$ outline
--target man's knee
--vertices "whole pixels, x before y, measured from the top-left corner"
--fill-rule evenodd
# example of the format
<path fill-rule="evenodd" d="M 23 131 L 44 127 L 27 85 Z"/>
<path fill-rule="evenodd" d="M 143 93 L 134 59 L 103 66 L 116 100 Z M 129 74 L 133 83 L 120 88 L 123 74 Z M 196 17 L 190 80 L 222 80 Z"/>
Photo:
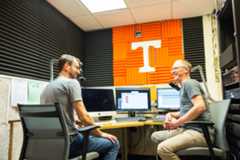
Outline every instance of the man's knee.
<path fill-rule="evenodd" d="M 120 144 L 118 140 L 117 140 L 113 143 L 113 147 L 115 150 L 119 150 L 120 148 Z"/>
<path fill-rule="evenodd" d="M 163 155 L 165 155 L 173 152 L 173 150 L 169 147 L 170 146 L 164 143 L 160 143 L 157 148 L 157 152 L 160 157 Z"/>
<path fill-rule="evenodd" d="M 104 147 L 106 147 L 107 150 L 119 150 L 120 146 L 120 144 L 118 140 L 117 140 L 113 142 L 109 140 L 106 140 L 106 144 L 105 142 Z"/>
<path fill-rule="evenodd" d="M 151 135 L 151 139 L 153 142 L 158 144 L 159 143 L 165 140 L 166 140 L 167 136 L 166 138 L 166 134 L 165 131 L 155 131 L 157 132 L 153 132 Z"/>
<path fill-rule="evenodd" d="M 157 138 L 157 132 L 153 132 L 151 135 L 151 140 L 155 143 L 159 143 L 158 139 Z"/>

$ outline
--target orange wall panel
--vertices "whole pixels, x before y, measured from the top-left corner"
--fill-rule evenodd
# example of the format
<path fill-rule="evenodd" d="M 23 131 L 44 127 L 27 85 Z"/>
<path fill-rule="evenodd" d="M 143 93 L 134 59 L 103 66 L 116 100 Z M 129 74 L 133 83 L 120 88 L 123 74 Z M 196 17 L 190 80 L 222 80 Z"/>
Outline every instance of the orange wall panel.
<path fill-rule="evenodd" d="M 127 85 L 134 85 L 138 84 L 139 85 L 143 85 L 147 83 L 147 80 L 146 73 L 139 74 L 138 68 L 127 68 L 127 82 L 126 80 Z"/>
<path fill-rule="evenodd" d="M 114 53 L 120 53 L 118 54 L 113 54 L 113 59 L 116 60 L 125 60 L 127 57 L 126 58 L 128 50 L 125 46 L 129 45 L 125 43 L 116 43 L 115 45 L 114 43 L 113 52 Z"/>
<path fill-rule="evenodd" d="M 177 59 L 183 58 L 182 25 L 182 20 L 171 20 L 167 21 L 148 23 L 117 27 L 112 28 L 113 36 L 113 66 L 114 86 L 129 85 L 157 84 L 168 83 L 172 78 L 170 72 L 171 66 L 173 62 Z M 139 68 L 144 66 L 143 53 L 143 49 L 144 48 L 140 47 L 135 50 L 132 50 L 131 47 L 132 42 L 152 41 L 153 40 L 161 40 L 161 48 L 155 48 L 150 46 L 148 49 L 149 55 L 149 65 L 155 68 L 154 72 L 139 73 Z M 141 32 L 141 36 L 136 38 L 135 32 Z"/>

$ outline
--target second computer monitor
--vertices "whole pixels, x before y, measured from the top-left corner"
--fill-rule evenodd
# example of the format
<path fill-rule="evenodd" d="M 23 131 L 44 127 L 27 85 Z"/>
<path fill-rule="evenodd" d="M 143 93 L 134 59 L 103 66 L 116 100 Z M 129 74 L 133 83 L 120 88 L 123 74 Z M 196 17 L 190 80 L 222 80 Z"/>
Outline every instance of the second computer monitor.
<path fill-rule="evenodd" d="M 176 90 L 172 88 L 157 88 L 157 100 L 158 104 L 157 108 L 160 110 L 179 110 L 180 106 L 180 102 L 179 91 Z"/>
<path fill-rule="evenodd" d="M 150 110 L 151 105 L 150 100 L 150 89 L 144 88 L 119 88 L 117 89 L 116 90 L 116 102 L 117 110 L 122 111 L 145 111 Z"/>
<path fill-rule="evenodd" d="M 82 95 L 83 101 L 86 107 L 87 111 L 94 117 L 108 116 L 111 115 L 115 114 L 116 108 L 115 109 L 114 94 L 113 89 L 109 89 L 91 88 L 83 88 L 82 91 Z"/>

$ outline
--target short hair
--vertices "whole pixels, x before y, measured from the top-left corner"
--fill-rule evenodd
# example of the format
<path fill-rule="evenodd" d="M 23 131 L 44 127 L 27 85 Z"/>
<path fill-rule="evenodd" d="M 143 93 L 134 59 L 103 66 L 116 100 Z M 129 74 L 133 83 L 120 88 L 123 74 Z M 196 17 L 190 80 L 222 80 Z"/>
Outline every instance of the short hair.
<path fill-rule="evenodd" d="M 184 65 L 189 71 L 190 72 L 191 72 L 192 66 L 192 65 L 189 61 L 185 60 L 182 60 L 182 62 Z"/>
<path fill-rule="evenodd" d="M 185 68 L 189 71 L 190 74 L 192 68 L 192 64 L 188 61 L 187 60 L 179 59 L 180 60 L 176 60 L 175 63 L 178 62 L 179 62 L 183 65 L 181 66 Z"/>
<path fill-rule="evenodd" d="M 80 59 L 74 56 L 68 54 L 65 54 L 61 55 L 61 56 L 58 60 L 58 72 L 61 72 L 63 68 L 63 67 L 67 62 L 69 65 L 73 65 L 72 64 L 75 59 L 79 64 L 80 66 L 81 64 L 81 63 Z"/>

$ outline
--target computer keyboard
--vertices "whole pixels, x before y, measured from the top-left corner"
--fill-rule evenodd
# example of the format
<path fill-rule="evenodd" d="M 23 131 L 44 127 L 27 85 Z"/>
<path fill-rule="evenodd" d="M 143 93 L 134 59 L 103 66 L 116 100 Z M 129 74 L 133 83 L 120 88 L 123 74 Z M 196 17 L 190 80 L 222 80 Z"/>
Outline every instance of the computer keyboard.
<path fill-rule="evenodd" d="M 144 117 L 119 117 L 114 119 L 118 122 L 123 122 L 136 121 L 144 121 L 147 119 Z"/>

